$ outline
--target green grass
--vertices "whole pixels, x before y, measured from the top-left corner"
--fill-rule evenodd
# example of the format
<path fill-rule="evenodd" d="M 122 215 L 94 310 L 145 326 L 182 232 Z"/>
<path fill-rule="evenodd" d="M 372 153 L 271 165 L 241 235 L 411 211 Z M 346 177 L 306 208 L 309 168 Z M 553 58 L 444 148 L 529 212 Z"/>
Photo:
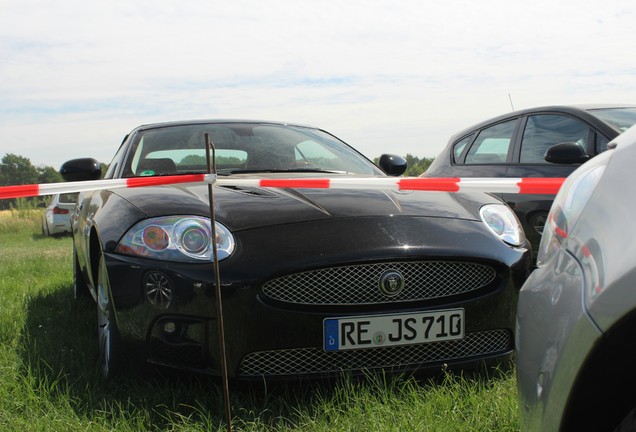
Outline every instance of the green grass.
<path fill-rule="evenodd" d="M 76 303 L 72 297 L 72 246 L 70 237 L 42 238 L 40 226 L 41 210 L 0 212 L 0 431 L 226 431 L 223 391 L 217 380 L 207 377 L 163 373 L 142 374 L 137 371 L 129 371 L 108 385 L 100 381 L 97 371 L 96 315 L 91 303 Z M 498 373 L 491 377 L 477 376 L 447 375 L 436 381 L 420 381 L 407 377 L 389 378 L 375 374 L 363 380 L 346 378 L 330 383 L 308 383 L 262 386 L 231 385 L 232 430 L 240 431 L 519 431 L 514 373 L 510 371 Z"/>

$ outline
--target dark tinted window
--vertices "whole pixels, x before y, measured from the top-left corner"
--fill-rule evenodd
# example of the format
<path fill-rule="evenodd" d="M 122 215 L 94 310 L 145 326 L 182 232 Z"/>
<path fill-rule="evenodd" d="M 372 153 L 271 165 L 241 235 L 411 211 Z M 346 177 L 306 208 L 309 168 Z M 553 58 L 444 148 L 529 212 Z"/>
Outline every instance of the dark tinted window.
<path fill-rule="evenodd" d="M 461 159 L 460 158 L 467 144 L 472 140 L 473 136 L 474 135 L 470 135 L 454 144 L 453 149 L 453 162 L 456 163 L 460 163 Z"/>
<path fill-rule="evenodd" d="M 517 121 L 517 119 L 495 125 L 480 131 L 469 151 L 466 157 L 465 164 L 502 164 L 506 162 L 508 153 Z"/>
<path fill-rule="evenodd" d="M 535 115 L 529 117 L 526 124 L 521 144 L 520 163 L 537 163 L 548 164 L 544 159 L 545 152 L 548 148 L 556 144 L 566 142 L 575 142 L 587 150 L 587 142 L 589 134 L 589 127 L 581 121 L 573 118 L 561 115 Z"/>

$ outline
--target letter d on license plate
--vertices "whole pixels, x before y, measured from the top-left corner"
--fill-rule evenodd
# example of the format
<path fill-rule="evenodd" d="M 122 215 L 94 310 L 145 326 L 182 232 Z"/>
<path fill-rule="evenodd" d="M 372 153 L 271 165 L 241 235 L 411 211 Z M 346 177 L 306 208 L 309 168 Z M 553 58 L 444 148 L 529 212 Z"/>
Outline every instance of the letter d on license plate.
<path fill-rule="evenodd" d="M 325 351 L 333 351 L 401 345 L 406 345 L 460 339 L 464 337 L 464 309 L 459 308 L 446 310 L 388 315 L 379 315 L 331 318 L 323 320 L 323 327 L 324 347 Z"/>

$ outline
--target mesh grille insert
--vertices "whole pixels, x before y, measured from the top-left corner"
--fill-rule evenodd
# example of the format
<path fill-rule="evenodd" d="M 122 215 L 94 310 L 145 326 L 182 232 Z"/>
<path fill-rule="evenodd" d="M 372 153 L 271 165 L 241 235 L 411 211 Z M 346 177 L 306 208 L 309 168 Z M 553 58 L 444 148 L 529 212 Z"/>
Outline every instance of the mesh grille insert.
<path fill-rule="evenodd" d="M 264 295 L 274 300 L 296 304 L 313 305 L 332 305 L 381 304 L 432 299 L 466 293 L 485 287 L 495 279 L 496 273 L 492 267 L 481 264 L 467 262 L 419 261 L 417 262 L 393 262 L 364 264 L 320 269 L 283 276 L 266 282 L 262 289 Z M 394 296 L 387 296 L 379 289 L 379 282 L 382 275 L 389 271 L 399 272 L 403 276 L 404 287 L 400 293 Z"/>
<path fill-rule="evenodd" d="M 463 339 L 415 345 L 396 346 L 372 349 L 362 349 L 332 352 L 326 352 L 320 347 L 302 348 L 249 353 L 243 359 L 239 368 L 239 376 L 245 377 L 262 376 L 282 376 L 286 375 L 336 373 L 343 371 L 353 371 L 367 369 L 402 367 L 462 359 L 507 352 L 512 349 L 512 341 L 509 331 L 501 329 L 489 331 L 470 333 Z"/>

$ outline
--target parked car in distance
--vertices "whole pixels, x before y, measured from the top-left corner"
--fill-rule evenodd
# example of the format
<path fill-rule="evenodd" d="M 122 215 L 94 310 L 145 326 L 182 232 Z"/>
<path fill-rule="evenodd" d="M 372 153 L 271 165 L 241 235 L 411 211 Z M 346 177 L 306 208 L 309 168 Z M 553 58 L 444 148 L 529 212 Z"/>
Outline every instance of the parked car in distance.
<path fill-rule="evenodd" d="M 445 147 L 421 176 L 436 177 L 509 177 L 514 178 L 537 177 L 566 177 L 588 159 L 606 150 L 607 143 L 636 123 L 636 105 L 589 105 L 585 106 L 547 106 L 516 111 L 483 121 L 452 136 Z M 499 193 L 500 197 L 515 211 L 536 254 L 544 225 L 554 195 L 527 195 L 507 193 Z M 584 150 L 583 154 L 572 144 L 561 143 L 574 143 Z"/>
<path fill-rule="evenodd" d="M 516 330 L 516 369 L 522 430 L 533 431 L 619 430 L 628 431 L 636 429 L 636 368 L 636 346 L 633 342 L 636 328 L 636 243 L 631 227 L 636 209 L 636 203 L 628 189 L 636 182 L 636 125 L 616 138 L 608 146 L 609 150 L 581 166 L 568 178 L 555 198 L 542 236 L 537 265 L 520 292 Z"/>
<path fill-rule="evenodd" d="M 107 379 L 118 371 L 127 356 L 154 364 L 222 376 L 213 252 L 216 238 L 229 379 L 251 380 L 309 378 L 377 370 L 434 373 L 447 369 L 509 365 L 514 351 L 514 318 L 519 288 L 530 271 L 531 251 L 513 211 L 497 198 L 485 193 L 451 193 L 443 192 L 259 187 L 261 179 L 325 179 L 401 175 L 407 166 L 400 156 L 382 155 L 377 166 L 338 138 L 318 128 L 272 122 L 211 120 L 144 125 L 132 131 L 121 144 L 105 175 L 105 180 L 205 172 L 208 165 L 205 136 L 213 141 L 217 176 L 225 181 L 212 187 L 215 219 L 212 223 L 207 183 L 192 183 L 81 192 L 72 222 L 75 297 L 88 294 L 97 302 L 100 373 Z M 75 159 L 64 164 L 60 172 L 68 180 L 98 179 L 102 171 L 95 159 Z M 259 186 L 231 184 L 231 180 L 256 179 Z"/>
<path fill-rule="evenodd" d="M 75 205 L 78 193 L 66 193 L 64 194 L 57 194 L 53 196 L 50 202 L 46 207 L 42 217 L 42 234 L 45 236 L 52 236 L 70 234 L 71 232 L 71 213 L 75 207 Z"/>

